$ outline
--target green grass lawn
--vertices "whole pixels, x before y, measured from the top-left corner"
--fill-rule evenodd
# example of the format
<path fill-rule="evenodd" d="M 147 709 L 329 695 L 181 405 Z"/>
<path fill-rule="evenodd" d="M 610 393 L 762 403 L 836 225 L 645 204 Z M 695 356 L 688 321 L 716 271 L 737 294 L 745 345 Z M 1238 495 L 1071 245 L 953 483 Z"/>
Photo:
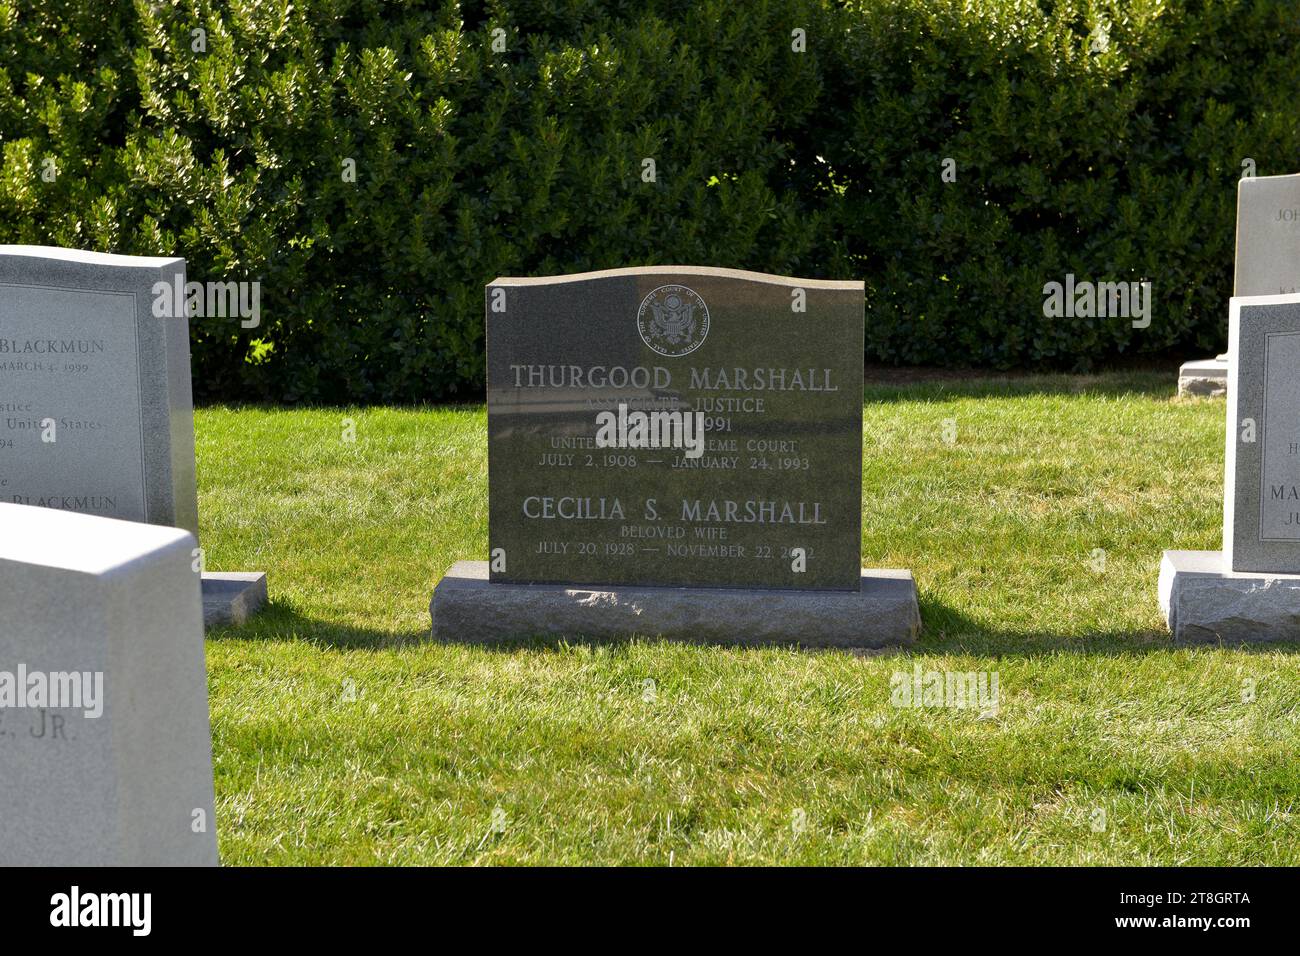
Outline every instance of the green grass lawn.
<path fill-rule="evenodd" d="M 269 571 L 273 606 L 244 628 L 214 632 L 207 643 L 221 856 L 227 864 L 722 864 L 1300 864 L 1300 662 L 1295 649 L 1172 648 L 1155 602 L 1161 550 L 1220 547 L 1224 402 L 1174 400 L 1173 373 L 990 380 L 868 389 L 865 412 L 863 565 L 911 568 L 919 584 L 924 634 L 906 655 L 694 647 L 653 641 L 490 648 L 427 643 L 429 593 L 452 561 L 486 558 L 486 417 L 482 407 L 289 411 L 208 407 L 197 414 L 202 531 L 210 569 Z M 922 669 L 997 672 L 999 712 L 891 707 L 890 675 Z M 944 420 L 956 419 L 957 441 L 944 443 Z M 355 420 L 356 443 L 342 441 L 346 418 Z"/>

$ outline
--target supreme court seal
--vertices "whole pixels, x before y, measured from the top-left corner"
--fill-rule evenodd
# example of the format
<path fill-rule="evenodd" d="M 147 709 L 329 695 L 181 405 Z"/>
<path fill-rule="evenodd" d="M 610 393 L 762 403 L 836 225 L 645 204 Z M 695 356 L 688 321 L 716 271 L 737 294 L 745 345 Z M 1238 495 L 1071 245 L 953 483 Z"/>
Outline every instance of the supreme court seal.
<path fill-rule="evenodd" d="M 666 285 L 655 289 L 647 295 L 641 304 L 637 318 L 638 331 L 645 344 L 659 354 L 671 357 L 681 357 L 694 351 L 705 341 L 709 328 L 709 312 L 702 298 L 690 288 L 680 285 Z"/>

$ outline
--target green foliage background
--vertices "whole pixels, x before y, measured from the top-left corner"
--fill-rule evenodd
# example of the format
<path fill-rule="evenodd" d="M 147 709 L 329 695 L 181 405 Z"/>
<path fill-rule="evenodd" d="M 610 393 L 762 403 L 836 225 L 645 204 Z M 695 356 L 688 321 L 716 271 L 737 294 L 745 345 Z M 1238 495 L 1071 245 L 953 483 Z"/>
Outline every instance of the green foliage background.
<path fill-rule="evenodd" d="M 906 363 L 1084 368 L 1126 353 L 1219 348 L 1231 289 L 1236 183 L 1249 156 L 1262 176 L 1300 169 L 1300 17 L 1293 0 L 639 0 L 491 0 L 463 3 L 368 0 L 0 0 L 0 240 L 187 258 L 191 279 L 260 279 L 264 325 L 249 333 L 234 320 L 196 319 L 193 332 L 195 391 L 204 398 L 291 401 L 405 401 L 475 395 L 483 389 L 483 285 L 498 275 L 549 274 L 643 264 L 707 264 L 867 282 L 867 357 Z M 1153 281 L 1153 325 L 1137 331 L 1124 319 L 1044 319 L 1041 286 L 1070 272 L 1081 278 Z M 641 182 L 642 158 L 655 158 L 658 182 Z M 791 51 L 792 29 L 807 31 L 807 53 Z M 941 181 L 944 158 L 957 160 L 957 183 Z M 491 51 L 492 28 L 506 30 L 506 53 Z M 356 183 L 342 180 L 343 159 L 356 160 Z M 193 29 L 206 30 L 206 52 L 193 50 Z M 57 164 L 54 183 L 40 177 L 47 156 Z"/>

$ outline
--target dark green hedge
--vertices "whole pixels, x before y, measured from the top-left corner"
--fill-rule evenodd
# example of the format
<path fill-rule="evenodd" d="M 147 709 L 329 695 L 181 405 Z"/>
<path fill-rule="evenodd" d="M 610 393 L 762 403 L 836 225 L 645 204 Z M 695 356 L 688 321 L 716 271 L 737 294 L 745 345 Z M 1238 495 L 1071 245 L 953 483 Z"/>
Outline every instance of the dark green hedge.
<path fill-rule="evenodd" d="M 811 277 L 862 277 L 868 286 L 868 356 L 895 362 L 1080 368 L 1118 355 L 1221 346 L 1231 282 L 1235 185 L 1246 157 L 1265 175 L 1300 168 L 1300 18 L 1293 0 L 1121 0 L 1079 3 L 1021 0 L 882 0 L 840 4 L 801 0 L 524 0 L 452 3 L 361 0 L 232 0 L 220 3 L 101 0 L 0 0 L 0 240 L 187 257 L 192 278 L 261 280 L 263 327 L 248 332 L 232 319 L 194 322 L 195 387 L 200 396 L 238 400 L 393 401 L 477 394 L 482 388 L 482 285 L 497 275 L 547 274 L 652 263 L 712 264 Z M 1071 272 L 1080 278 L 1152 280 L 1155 306 L 1150 329 L 1136 330 L 1125 319 L 1044 319 L 1042 286 Z M 807 31 L 807 53 L 791 50 L 793 29 Z M 956 160 L 957 182 L 941 179 L 944 158 Z M 505 53 L 491 50 L 493 28 L 505 29 Z M 642 181 L 644 158 L 655 159 L 657 181 Z M 206 30 L 206 52 L 192 50 L 194 28 Z M 356 183 L 342 179 L 344 159 L 356 160 Z M 41 179 L 45 158 L 56 162 L 55 181 Z"/>

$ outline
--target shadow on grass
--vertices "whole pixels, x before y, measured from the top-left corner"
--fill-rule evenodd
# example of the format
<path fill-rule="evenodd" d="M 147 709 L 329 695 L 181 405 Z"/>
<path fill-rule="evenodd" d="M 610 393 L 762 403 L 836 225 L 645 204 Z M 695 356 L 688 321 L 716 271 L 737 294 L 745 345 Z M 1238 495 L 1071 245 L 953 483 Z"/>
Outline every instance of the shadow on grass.
<path fill-rule="evenodd" d="M 214 642 L 227 641 L 292 641 L 345 650 L 381 650 L 413 645 L 428 641 L 431 637 L 428 629 L 403 632 L 361 627 L 306 617 L 286 601 L 271 599 L 261 611 L 242 625 L 215 628 L 206 633 L 206 640 Z"/>
<path fill-rule="evenodd" d="M 360 627 L 306 617 L 286 602 L 273 599 L 255 616 L 243 625 L 214 628 L 206 634 L 206 641 L 292 641 L 340 650 L 385 650 L 413 646 L 433 642 L 430 627 L 409 631 L 397 631 Z M 581 646 L 610 649 L 623 652 L 636 643 L 677 643 L 658 638 L 631 637 L 597 638 L 575 635 L 571 637 L 538 636 L 492 642 L 446 641 L 447 645 L 478 649 L 492 653 L 512 653 L 524 650 L 547 650 L 559 652 L 569 647 Z"/>
<path fill-rule="evenodd" d="M 1022 631 L 1002 631 L 977 621 L 953 607 L 922 597 L 920 603 L 923 626 L 920 639 L 906 651 L 913 656 L 956 656 L 960 655 L 1028 658 L 1072 654 L 1099 657 L 1140 657 L 1154 653 L 1195 649 L 1226 649 L 1252 653 L 1300 653 L 1300 642 L 1234 643 L 1174 643 L 1170 632 L 1162 627 L 1158 629 L 1129 628 L 1070 634 L 1045 630 L 1041 633 L 1027 634 Z"/>
<path fill-rule="evenodd" d="M 1098 657 L 1137 657 L 1176 650 L 1214 647 L 1249 653 L 1300 653 L 1300 643 L 1220 644 L 1174 644 L 1168 631 L 1143 629 L 1104 631 L 1081 634 L 1004 632 L 984 626 L 955 609 L 923 598 L 921 604 L 923 626 L 919 641 L 908 647 L 864 648 L 807 648 L 810 653 L 848 653 L 868 657 L 905 654 L 911 657 L 953 657 L 957 656 L 1034 658 L 1070 654 Z M 430 630 L 390 631 L 329 622 L 304 616 L 287 603 L 272 600 L 262 612 L 242 626 L 217 628 L 207 634 L 208 641 L 295 641 L 338 650 L 388 650 L 432 642 Z M 564 637 L 538 636 L 495 642 L 448 641 L 449 645 L 501 654 L 534 651 L 560 652 L 573 647 L 598 648 L 620 654 L 639 644 L 712 647 L 755 652 L 798 644 L 757 646 L 748 644 L 698 645 L 656 637 L 628 637 L 596 638 L 578 634 Z"/>

